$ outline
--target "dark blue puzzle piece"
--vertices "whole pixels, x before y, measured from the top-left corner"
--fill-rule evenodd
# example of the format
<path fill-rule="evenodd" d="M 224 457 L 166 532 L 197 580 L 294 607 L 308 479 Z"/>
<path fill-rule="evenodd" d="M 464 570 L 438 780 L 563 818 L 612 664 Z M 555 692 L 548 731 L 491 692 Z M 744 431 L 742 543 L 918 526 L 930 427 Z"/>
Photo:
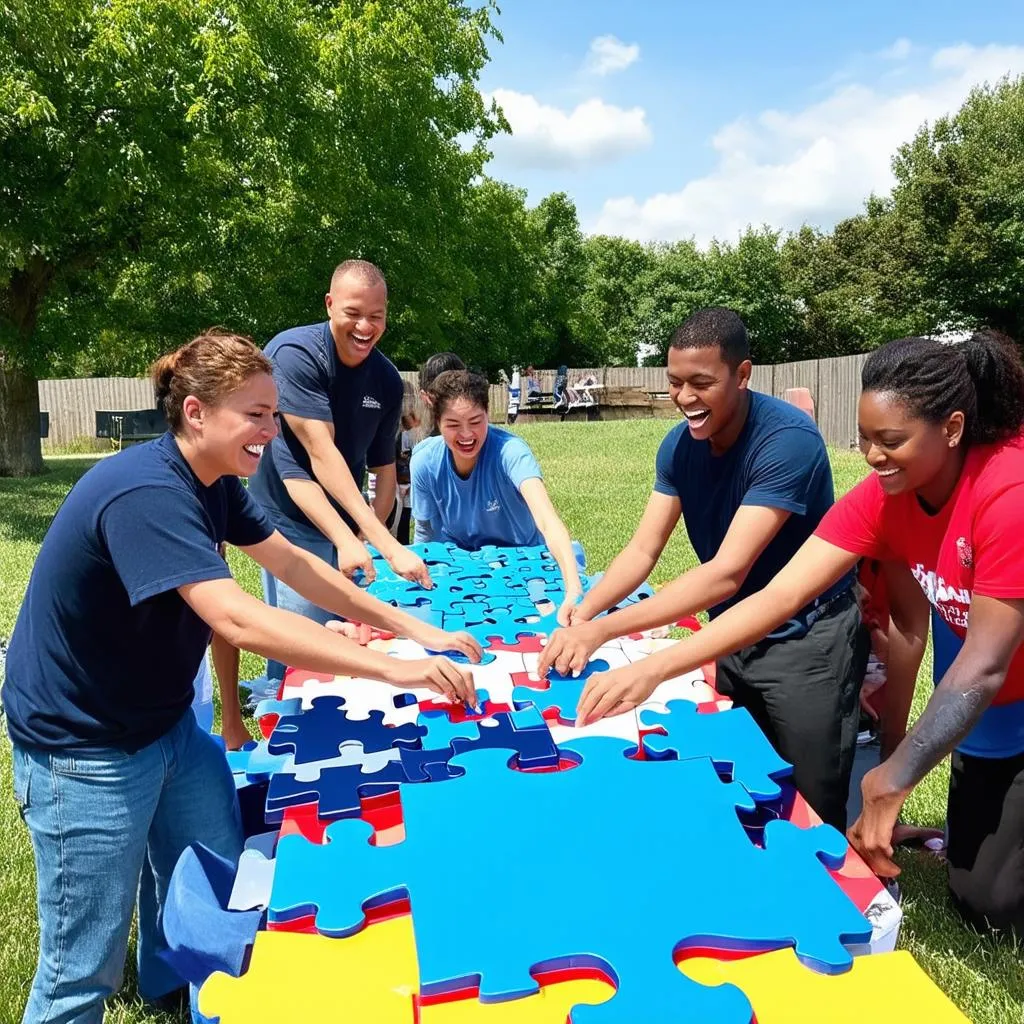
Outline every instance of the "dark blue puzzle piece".
<path fill-rule="evenodd" d="M 568 725 L 575 724 L 577 707 L 585 684 L 591 675 L 609 670 L 609 663 L 601 659 L 594 659 L 586 665 L 580 675 L 575 678 L 564 676 L 552 668 L 547 677 L 548 687 L 535 689 L 531 686 L 518 686 L 513 689 L 513 701 L 518 709 L 533 706 L 542 711 L 553 709 L 557 710 L 560 723 Z"/>
<path fill-rule="evenodd" d="M 466 773 L 439 786 L 411 786 L 402 792 L 406 841 L 386 848 L 369 846 L 370 827 L 364 822 L 342 821 L 328 827 L 326 845 L 317 846 L 292 835 L 280 840 L 269 911 L 272 921 L 315 911 L 318 931 L 339 937 L 361 929 L 366 904 L 406 894 L 410 897 L 423 994 L 439 994 L 478 983 L 481 1002 L 514 998 L 538 991 L 530 970 L 589 964 L 603 968 L 617 983 L 616 995 L 603 1005 L 574 1007 L 572 1018 L 578 1024 L 666 1024 L 689 1020 L 720 1024 L 750 1024 L 751 1006 L 737 988 L 708 988 L 692 982 L 673 965 L 673 953 L 690 945 L 758 951 L 795 945 L 797 955 L 810 966 L 835 973 L 849 968 L 852 959 L 843 944 L 868 941 L 872 928 L 827 873 L 824 864 L 839 865 L 847 849 L 844 838 L 828 825 L 804 831 L 787 822 L 769 822 L 763 850 L 750 843 L 736 813 L 755 806 L 739 785 L 722 783 L 709 760 L 641 762 L 624 757 L 628 744 L 603 738 L 580 740 L 562 749 L 583 762 L 570 771 L 535 774 L 508 770 L 511 750 L 478 750 L 455 758 L 450 767 Z M 470 863 L 520 887 L 483 902 L 476 887 L 437 885 L 437 864 Z M 639 855 L 664 868 L 661 885 L 623 886 L 609 882 L 608 866 L 634 863 Z M 706 875 L 708 850 L 729 866 L 729 885 L 713 886 L 693 883 Z M 537 908 L 563 905 L 571 894 L 588 894 L 562 913 L 544 914 L 540 927 Z"/>
<path fill-rule="evenodd" d="M 315 781 L 301 781 L 293 774 L 279 772 L 270 778 L 266 801 L 266 821 L 271 824 L 281 822 L 285 808 L 316 802 L 318 816 L 324 819 L 335 819 L 360 816 L 360 797 L 396 791 L 401 784 L 410 781 L 400 761 L 391 761 L 377 772 L 364 773 L 360 765 L 337 765 L 323 768 Z M 402 748 L 403 753 L 417 754 L 426 753 Z M 413 758 L 409 765 L 417 764 Z M 436 758 L 429 763 L 435 764 Z"/>
<path fill-rule="evenodd" d="M 267 749 L 270 754 L 294 753 L 294 764 L 299 765 L 338 757 L 342 742 L 359 740 L 367 753 L 381 751 L 397 746 L 419 746 L 424 729 L 409 723 L 395 728 L 383 724 L 384 712 L 372 710 L 368 719 L 350 719 L 344 711 L 345 699 L 334 696 L 315 697 L 310 709 L 300 714 L 281 717 L 268 740 Z"/>
<path fill-rule="evenodd" d="M 657 726 L 665 730 L 666 735 L 647 734 L 642 741 L 646 751 L 656 757 L 660 755 L 679 758 L 710 757 L 718 770 L 728 772 L 732 780 L 741 784 L 757 802 L 773 802 L 782 798 L 778 780 L 792 776 L 792 766 L 778 755 L 746 709 L 736 708 L 711 714 L 701 714 L 694 703 L 682 699 L 667 703 L 667 713 L 640 709 L 641 724 L 648 727 Z"/>
<path fill-rule="evenodd" d="M 559 762 L 559 753 L 547 725 L 538 711 L 532 708 L 510 713 L 504 712 L 496 713 L 487 720 L 459 723 L 435 723 L 430 729 L 431 742 L 438 744 L 434 758 L 426 757 L 426 749 L 412 752 L 410 757 L 401 757 L 410 781 L 426 781 L 425 777 L 413 774 L 418 767 L 424 770 L 431 764 L 447 765 L 452 757 L 479 749 L 500 749 L 515 751 L 520 768 L 555 767 Z"/>

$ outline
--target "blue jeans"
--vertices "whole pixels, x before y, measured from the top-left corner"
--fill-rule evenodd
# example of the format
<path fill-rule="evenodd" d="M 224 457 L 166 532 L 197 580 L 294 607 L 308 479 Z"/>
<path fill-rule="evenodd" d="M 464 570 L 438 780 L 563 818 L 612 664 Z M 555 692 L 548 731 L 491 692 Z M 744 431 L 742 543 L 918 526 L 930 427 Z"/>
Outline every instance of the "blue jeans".
<path fill-rule="evenodd" d="M 101 1024 L 105 1000 L 120 989 L 133 909 L 139 899 L 139 989 L 144 998 L 155 999 L 185 984 L 158 956 L 164 944 L 159 917 L 174 866 L 186 845 L 198 840 L 226 858 L 238 859 L 243 845 L 235 787 L 225 756 L 215 740 L 201 730 L 190 710 L 165 736 L 132 755 L 115 748 L 54 753 L 13 745 L 14 795 L 31 835 L 37 878 L 37 902 L 40 931 L 40 955 L 22 1024 Z"/>
<path fill-rule="evenodd" d="M 263 569 L 261 573 L 265 601 L 268 605 L 297 613 L 321 624 L 340 617 L 316 605 Z M 290 524 L 286 531 L 281 530 L 290 542 L 321 559 L 337 569 L 337 555 L 333 544 L 318 531 L 312 531 Z M 278 685 L 283 678 L 286 666 L 280 662 L 268 659 L 267 668 L 267 695 L 276 697 Z"/>

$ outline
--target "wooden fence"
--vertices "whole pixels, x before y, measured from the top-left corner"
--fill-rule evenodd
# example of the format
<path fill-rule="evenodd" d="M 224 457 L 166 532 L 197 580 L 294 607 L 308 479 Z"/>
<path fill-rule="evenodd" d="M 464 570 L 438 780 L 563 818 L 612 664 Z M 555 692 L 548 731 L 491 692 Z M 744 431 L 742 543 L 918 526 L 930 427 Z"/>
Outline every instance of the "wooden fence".
<path fill-rule="evenodd" d="M 867 355 L 850 356 L 754 367 L 752 385 L 757 390 L 781 397 L 789 387 L 808 387 L 815 404 L 818 424 L 827 444 L 844 449 L 857 445 L 856 411 L 860 387 L 860 373 Z M 49 413 L 49 437 L 43 440 L 44 450 L 78 444 L 95 438 L 95 414 L 97 410 L 131 410 L 153 408 L 152 388 L 148 380 L 132 378 L 88 378 L 39 381 L 40 409 Z M 569 369 L 569 383 L 591 373 L 606 387 L 638 387 L 655 395 L 667 392 L 666 370 L 662 368 L 605 367 Z M 506 386 L 495 384 L 490 387 L 490 415 L 495 422 L 504 422 L 508 395 Z M 423 414 L 418 398 L 418 375 L 416 371 L 402 371 L 407 394 Z M 552 392 L 556 370 L 538 370 L 542 392 Z M 525 377 L 522 396 L 525 401 Z"/>

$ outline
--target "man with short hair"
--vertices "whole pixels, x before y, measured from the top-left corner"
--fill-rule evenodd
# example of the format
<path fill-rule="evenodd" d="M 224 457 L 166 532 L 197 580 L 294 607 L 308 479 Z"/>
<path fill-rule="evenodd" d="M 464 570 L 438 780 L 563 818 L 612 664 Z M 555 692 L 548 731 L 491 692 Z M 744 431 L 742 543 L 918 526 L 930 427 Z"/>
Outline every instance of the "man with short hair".
<path fill-rule="evenodd" d="M 432 586 L 425 562 L 398 542 L 383 523 L 394 508 L 396 492 L 395 450 L 403 397 L 402 376 L 377 347 L 386 327 L 388 293 L 384 276 L 374 264 L 361 260 L 346 260 L 335 269 L 326 298 L 327 321 L 289 329 L 275 336 L 264 349 L 273 364 L 281 417 L 281 431 L 263 455 L 249 488 L 266 510 L 276 528 L 292 542 L 353 576 L 359 570 L 368 583 L 373 577 L 372 556 L 357 534 L 376 547 L 399 576 Z M 265 601 L 324 623 L 335 616 L 312 605 L 280 581 L 263 572 Z M 364 499 L 361 489 L 366 470 L 377 476 L 373 508 Z M 267 674 L 272 681 L 283 677 L 284 666 L 270 661 Z"/>
<path fill-rule="evenodd" d="M 673 622 L 707 607 L 712 617 L 766 585 L 813 532 L 833 501 L 833 481 L 824 442 L 807 414 L 776 398 L 749 390 L 751 367 L 747 330 L 740 317 L 730 309 L 710 308 L 695 313 L 672 336 L 668 357 L 669 394 L 686 419 L 668 433 L 657 454 L 655 487 L 636 533 L 605 575 L 574 610 L 570 627 L 554 632 L 542 655 L 538 671 L 578 672 L 601 644 L 617 637 Z M 859 692 L 867 661 L 868 641 L 853 592 L 852 574 L 825 592 L 776 633 L 718 663 L 716 687 L 738 705 L 747 708 L 779 752 L 794 765 L 795 784 L 824 820 L 845 831 L 847 798 L 858 724 Z M 671 582 L 654 596 L 598 619 L 596 615 L 618 604 L 649 576 L 681 516 L 701 564 Z M 586 715 L 630 710 L 650 697 L 637 665 L 609 672 L 596 680 L 584 701 Z"/>

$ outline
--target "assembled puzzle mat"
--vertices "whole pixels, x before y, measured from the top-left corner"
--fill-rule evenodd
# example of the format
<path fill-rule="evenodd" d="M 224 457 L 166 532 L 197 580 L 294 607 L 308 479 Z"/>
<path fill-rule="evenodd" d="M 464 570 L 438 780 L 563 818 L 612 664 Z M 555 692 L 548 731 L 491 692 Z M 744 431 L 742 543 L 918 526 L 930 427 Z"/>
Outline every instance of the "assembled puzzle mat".
<path fill-rule="evenodd" d="M 475 708 L 446 705 L 428 690 L 399 691 L 382 683 L 289 670 L 276 700 L 259 706 L 262 743 L 228 756 L 240 790 L 259 787 L 266 831 L 251 837 L 227 893 L 200 880 L 179 905 L 206 906 L 210 918 L 184 942 L 168 941 L 189 960 L 199 1016 L 211 1020 L 449 1021 L 703 1022 L 733 1024 L 779 1020 L 848 1020 L 853 992 L 862 992 L 875 1020 L 907 1020 L 906 1014 L 886 1016 L 869 992 L 880 976 L 927 1006 L 930 1020 L 964 1020 L 906 954 L 859 956 L 893 948 L 900 910 L 836 830 L 819 822 L 789 782 L 790 766 L 779 758 L 744 710 L 729 708 L 699 672 L 663 684 L 639 710 L 575 729 L 574 708 L 589 674 L 636 661 L 668 642 L 626 637 L 597 650 L 581 678 L 538 680 L 535 667 L 562 598 L 560 574 L 545 549 L 490 549 L 472 553 L 433 543 L 418 546 L 438 586 L 430 592 L 396 579 L 382 560 L 372 592 L 449 630 L 469 629 L 486 649 L 485 664 L 473 668 L 481 705 Z M 259 917 L 245 948 L 212 954 L 217 921 L 248 924 Z M 411 641 L 381 636 L 370 643 L 397 658 L 423 657 L 423 649 Z"/>

